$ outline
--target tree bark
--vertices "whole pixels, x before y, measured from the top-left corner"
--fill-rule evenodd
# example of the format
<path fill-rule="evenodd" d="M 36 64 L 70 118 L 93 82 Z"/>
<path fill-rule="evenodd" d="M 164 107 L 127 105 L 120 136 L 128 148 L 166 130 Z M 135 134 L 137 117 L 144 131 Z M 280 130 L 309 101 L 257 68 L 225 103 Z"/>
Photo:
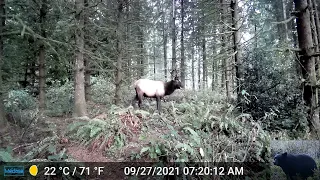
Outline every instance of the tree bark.
<path fill-rule="evenodd" d="M 201 88 L 201 61 L 199 57 L 197 57 L 198 61 L 198 90 L 202 89 Z M 199 49 L 199 45 L 197 45 L 197 52 L 198 54 L 200 50 Z M 197 42 L 200 40 L 197 38 L 196 42 Z"/>
<path fill-rule="evenodd" d="M 74 95 L 75 105 L 73 116 L 78 117 L 86 116 L 87 114 L 86 107 L 84 81 L 84 60 L 83 56 L 84 46 L 84 30 L 83 32 L 84 24 L 84 15 L 83 11 L 84 7 L 84 0 L 77 0 L 75 1 L 76 7 L 76 18 L 78 26 L 75 33 L 76 48 L 75 71 L 75 93 Z"/>
<path fill-rule="evenodd" d="M 207 66 L 206 51 L 206 40 L 204 36 L 204 34 L 201 36 L 203 36 L 202 39 L 202 57 L 203 69 L 203 73 L 202 71 L 203 75 L 202 79 L 203 85 L 204 90 L 207 86 Z"/>
<path fill-rule="evenodd" d="M 286 8 L 287 5 L 286 0 L 282 0 L 282 6 L 283 16 L 283 20 L 286 20 L 287 19 Z M 288 38 L 288 27 L 287 23 L 284 23 L 284 32 L 283 32 L 285 36 L 285 39 L 287 42 Z"/>
<path fill-rule="evenodd" d="M 273 7 L 275 8 L 273 8 L 275 12 L 274 13 L 275 17 L 277 22 L 280 22 L 284 20 L 284 15 L 283 13 L 285 9 L 283 9 L 284 7 L 284 3 L 283 1 L 285 0 L 279 0 L 277 1 L 273 1 Z M 285 40 L 285 35 L 286 37 L 285 32 L 286 34 L 285 28 L 286 24 L 282 23 L 280 23 L 276 25 L 278 34 L 279 41 L 282 42 Z"/>
<path fill-rule="evenodd" d="M 39 107 L 40 111 L 43 111 L 45 108 L 45 83 L 46 79 L 45 66 L 45 46 L 42 40 L 41 39 L 39 50 Z M 42 37 L 46 38 L 46 32 L 45 25 L 47 17 L 48 9 L 48 4 L 47 0 L 42 0 L 42 2 L 40 10 L 40 32 Z"/>
<path fill-rule="evenodd" d="M 85 53 L 84 56 L 85 75 L 85 97 L 86 101 L 90 101 L 92 100 L 91 93 L 91 68 L 90 64 L 91 65 L 89 57 L 89 55 Z M 89 36 L 88 38 L 89 31 L 88 27 L 89 19 L 89 5 L 88 0 L 84 0 L 84 6 L 85 8 L 84 13 L 85 11 L 84 18 L 84 33 L 85 31 L 84 38 L 84 45 L 85 49 L 89 49 L 86 47 L 89 47 Z"/>
<path fill-rule="evenodd" d="M 316 26 L 315 19 L 314 4 L 310 1 L 312 0 L 307 0 L 308 5 L 309 3 L 310 11 L 310 19 L 312 35 L 313 44 L 315 49 L 315 52 L 319 52 L 319 48 L 318 37 L 317 30 Z M 314 58 L 316 63 L 315 66 L 315 70 L 319 70 L 319 62 L 320 64 L 319 57 L 317 56 L 315 57 Z M 318 89 L 316 89 L 316 104 L 318 104 Z M 315 75 L 316 77 L 318 76 L 316 75 Z M 315 74 L 317 74 L 316 72 Z"/>
<path fill-rule="evenodd" d="M 310 12 L 309 12 L 307 0 L 294 0 L 295 6 L 296 11 L 298 11 L 297 17 L 296 22 L 297 20 L 297 26 L 298 38 L 299 46 L 301 50 L 300 55 L 300 60 L 303 78 L 306 80 L 303 85 L 303 97 L 306 104 L 309 108 L 308 116 L 309 126 L 312 135 L 320 137 L 319 131 L 320 127 L 319 118 L 319 111 L 317 107 L 316 96 L 317 89 L 315 86 L 316 82 L 315 69 L 315 58 L 309 55 L 313 53 L 313 45 L 311 28 L 310 19 Z"/>
<path fill-rule="evenodd" d="M 185 77 L 186 73 L 184 72 L 186 72 L 185 57 L 184 40 L 184 18 L 185 14 L 184 9 L 184 5 L 183 0 L 181 0 L 181 62 L 180 66 L 181 72 L 181 82 L 183 87 L 185 87 Z"/>
<path fill-rule="evenodd" d="M 153 42 L 153 69 L 154 81 L 156 77 L 155 78 L 156 74 L 156 54 L 155 50 L 156 52 L 155 48 L 155 44 Z"/>
<path fill-rule="evenodd" d="M 192 89 L 195 90 L 195 43 L 194 43 L 196 39 L 195 35 L 196 31 L 195 33 L 194 19 L 195 15 L 196 15 L 194 10 L 192 12 L 191 19 L 191 25 L 192 29 L 191 36 L 191 58 L 192 62 L 191 66 L 193 67 L 191 67 L 192 75 L 191 73 L 192 79 Z M 192 5 L 193 9 L 195 9 L 195 4 L 193 3 Z"/>
<path fill-rule="evenodd" d="M 215 77 L 216 69 L 216 61 L 214 58 L 212 61 L 212 77 L 211 86 L 211 90 L 214 91 L 215 89 L 215 80 L 217 77 L 216 75 Z M 215 56 L 216 52 L 216 45 L 215 47 L 216 42 L 217 41 L 213 40 L 213 47 L 212 45 L 213 56 Z"/>
<path fill-rule="evenodd" d="M 296 44 L 298 44 L 297 35 L 295 32 L 296 32 L 296 22 L 292 20 L 291 23 L 291 29 L 290 33 L 291 32 L 293 46 L 295 49 L 298 45 Z M 291 11 L 294 11 L 294 4 L 292 1 L 291 6 Z"/>
<path fill-rule="evenodd" d="M 175 0 L 172 0 L 172 70 L 176 70 L 177 69 L 176 56 L 176 27 L 175 23 L 176 15 Z M 171 79 L 175 78 L 172 75 L 171 74 Z"/>
<path fill-rule="evenodd" d="M 131 70 L 132 62 L 132 53 L 131 51 L 127 51 L 126 56 L 127 57 L 126 59 L 127 63 L 124 63 L 125 67 L 125 75 L 126 79 L 128 82 L 132 82 L 132 72 L 131 74 L 132 68 Z M 124 42 L 125 40 L 126 47 L 124 48 L 129 49 L 131 47 L 129 42 L 131 41 L 130 36 L 131 38 L 131 25 L 130 23 L 126 23 L 125 38 Z M 125 19 L 130 19 L 132 13 L 130 13 L 131 9 L 131 5 L 129 4 L 128 4 L 125 9 Z M 127 86 L 128 89 L 131 89 L 131 86 Z"/>
<path fill-rule="evenodd" d="M 221 54 L 225 53 L 225 37 L 224 33 L 225 27 L 224 29 L 224 24 L 221 24 L 220 28 L 221 38 L 220 36 L 221 42 L 221 46 L 220 50 Z M 220 0 L 221 7 L 220 12 L 221 10 L 220 17 L 220 21 L 223 22 L 224 22 L 224 0 Z M 225 74 L 223 71 L 221 74 L 221 88 L 224 88 L 225 86 Z M 222 69 L 225 69 L 226 64 L 225 64 L 226 62 L 224 58 L 222 59 L 221 60 L 221 65 Z"/>
<path fill-rule="evenodd" d="M 162 16 L 163 20 L 162 22 L 163 28 L 163 50 L 164 66 L 164 75 L 166 82 L 167 80 L 168 74 L 167 67 L 168 63 L 167 62 L 167 40 L 168 36 L 167 36 L 166 19 L 166 13 L 165 13 L 166 11 L 164 7 L 165 5 L 165 0 L 163 3 L 163 8 L 162 10 L 163 14 L 163 18 Z"/>
<path fill-rule="evenodd" d="M 191 73 L 192 78 L 192 89 L 195 90 L 195 60 L 194 56 L 195 50 L 194 49 L 194 45 L 192 42 L 191 49 L 191 54 L 192 66 L 192 70 L 191 68 L 192 72 L 191 71 L 192 75 Z"/>
<path fill-rule="evenodd" d="M 241 93 L 241 89 L 242 69 L 242 51 L 240 45 L 240 36 L 241 38 L 240 29 L 240 21 L 238 5 L 238 0 L 232 0 L 231 3 L 233 26 L 232 26 L 234 30 L 233 35 L 233 44 L 235 55 L 234 59 L 235 61 L 235 68 L 236 78 L 236 82 L 237 98 L 239 102 L 240 100 Z"/>
<path fill-rule="evenodd" d="M 314 15 L 312 19 L 313 19 L 314 33 L 315 33 L 314 36 L 314 40 L 316 48 L 316 52 L 319 52 L 319 46 L 320 36 L 319 38 L 320 32 L 320 26 L 319 17 L 317 9 L 317 5 L 315 1 L 316 0 L 311 0 L 313 1 L 309 3 L 312 4 L 312 10 Z M 320 76 L 320 58 L 318 57 L 316 57 L 317 67 L 318 79 Z M 317 101 L 318 103 L 320 102 L 318 101 Z"/>
<path fill-rule="evenodd" d="M 123 31 L 122 22 L 123 24 L 122 19 L 123 14 L 124 2 L 126 0 L 118 0 L 117 25 L 116 34 L 117 40 L 117 44 L 116 48 L 117 50 L 117 54 L 116 71 L 116 75 L 115 86 L 116 84 L 115 93 L 115 104 L 118 105 L 120 104 L 121 93 L 122 75 L 122 70 L 123 52 L 123 48 L 122 29 Z"/>
<path fill-rule="evenodd" d="M 206 50 L 206 45 L 205 28 L 205 16 L 204 12 L 202 12 L 201 25 L 201 33 L 202 39 L 201 41 L 202 53 L 203 73 L 202 71 L 203 75 L 202 80 L 203 85 L 202 86 L 204 90 L 207 86 L 207 67 Z"/>
<path fill-rule="evenodd" d="M 5 0 L 0 0 L 0 128 L 1 126 L 0 131 L 2 131 L 6 129 L 8 123 L 6 118 L 5 117 L 4 105 L 3 98 L 3 88 L 2 82 L 3 84 L 2 77 L 2 68 L 4 60 L 3 59 L 3 41 L 4 41 L 2 33 L 3 33 L 6 31 L 4 30 L 5 26 Z"/>
<path fill-rule="evenodd" d="M 224 71 L 223 71 L 221 80 L 222 80 L 221 88 L 225 87 L 226 91 L 226 96 L 228 101 L 230 99 L 229 78 L 228 71 L 229 65 L 228 58 L 223 58 L 222 61 L 222 66 Z M 226 29 L 223 24 L 221 28 L 221 54 L 226 53 L 226 46 L 227 36 L 226 38 L 225 31 Z M 225 0 L 220 0 L 221 6 L 221 21 L 224 22 L 226 18 L 225 17 L 227 14 L 227 7 L 225 7 Z"/>
<path fill-rule="evenodd" d="M 138 33 L 139 35 L 138 34 L 139 42 L 138 42 L 140 53 L 140 57 L 138 61 L 138 63 L 140 67 L 139 69 L 140 69 L 138 73 L 138 78 L 140 78 L 144 76 L 144 64 L 145 62 L 143 52 L 144 54 L 144 46 L 143 42 L 144 44 L 143 30 L 139 27 Z"/>
<path fill-rule="evenodd" d="M 315 0 L 312 0 L 314 13 L 315 17 L 315 21 L 316 29 L 317 34 L 320 35 L 320 25 L 319 14 L 317 10 L 318 9 L 317 7 L 318 5 Z M 318 42 L 320 42 L 320 38 L 318 35 L 317 38 Z"/>

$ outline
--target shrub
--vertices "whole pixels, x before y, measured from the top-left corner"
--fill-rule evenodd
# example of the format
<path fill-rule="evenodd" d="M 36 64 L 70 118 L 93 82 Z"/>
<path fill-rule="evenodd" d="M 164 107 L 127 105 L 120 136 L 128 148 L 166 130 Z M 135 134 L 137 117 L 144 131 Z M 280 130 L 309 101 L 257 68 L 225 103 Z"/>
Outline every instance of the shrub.
<path fill-rule="evenodd" d="M 36 108 L 36 100 L 24 90 L 12 90 L 10 91 L 9 92 L 7 98 L 4 99 L 4 103 L 5 109 L 7 112 L 18 112 L 22 110 L 31 110 Z"/>
<path fill-rule="evenodd" d="M 49 89 L 48 89 L 46 102 L 47 110 L 47 115 L 54 116 L 60 116 L 64 114 L 72 112 L 73 103 L 74 99 L 74 95 L 73 82 L 68 82 L 70 83 L 66 83 L 62 86 L 55 84 Z"/>
<path fill-rule="evenodd" d="M 114 90 L 115 88 L 113 82 L 112 82 L 109 80 L 100 76 L 98 77 L 92 77 L 92 98 L 94 102 L 99 103 L 112 104 L 112 100 L 114 95 Z"/>

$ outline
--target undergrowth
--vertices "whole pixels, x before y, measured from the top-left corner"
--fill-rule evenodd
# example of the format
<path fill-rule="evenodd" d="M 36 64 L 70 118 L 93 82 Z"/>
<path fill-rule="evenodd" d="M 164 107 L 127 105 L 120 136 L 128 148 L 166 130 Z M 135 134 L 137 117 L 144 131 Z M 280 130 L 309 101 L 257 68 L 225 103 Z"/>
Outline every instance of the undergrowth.
<path fill-rule="evenodd" d="M 50 89 L 46 92 L 46 114 L 49 116 L 61 116 L 72 112 L 72 108 L 74 104 L 73 99 L 74 94 L 73 92 L 74 90 L 72 81 L 68 83 L 63 84 L 65 85 L 61 85 L 58 83 L 54 83 Z"/>
<path fill-rule="evenodd" d="M 114 149 L 124 148 L 134 145 L 129 140 L 135 137 L 139 140 L 135 145 L 140 147 L 140 152 L 136 152 L 137 155 L 131 154 L 131 158 L 148 157 L 152 159 L 158 160 L 162 158 L 168 158 L 174 161 L 225 161 L 241 162 L 248 161 L 267 161 L 269 156 L 269 136 L 261 127 L 260 122 L 255 122 L 249 114 L 241 114 L 233 105 L 225 103 L 221 97 L 210 92 L 196 93 L 192 96 L 188 96 L 188 91 L 186 95 L 174 96 L 170 98 L 176 98 L 174 102 L 169 98 L 162 105 L 161 115 L 155 111 L 155 106 L 151 104 L 147 110 L 145 105 L 142 110 L 134 109 L 131 106 L 127 108 L 114 108 L 108 111 L 103 119 L 91 119 L 90 121 L 78 122 L 70 125 L 69 130 L 69 136 L 86 145 L 97 148 L 95 144 L 99 144 L 98 148 L 106 150 L 107 148 Z M 114 154 L 120 157 L 124 155 L 119 150 Z"/>

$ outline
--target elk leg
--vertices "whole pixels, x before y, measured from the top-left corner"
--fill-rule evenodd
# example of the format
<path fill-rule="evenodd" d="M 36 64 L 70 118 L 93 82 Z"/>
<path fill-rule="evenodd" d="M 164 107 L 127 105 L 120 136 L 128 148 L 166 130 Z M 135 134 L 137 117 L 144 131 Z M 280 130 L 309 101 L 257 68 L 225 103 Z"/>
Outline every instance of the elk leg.
<path fill-rule="evenodd" d="M 160 105 L 161 101 L 159 96 L 156 97 L 157 105 L 157 110 L 160 111 Z"/>
<path fill-rule="evenodd" d="M 138 101 L 138 95 L 136 94 L 132 101 L 132 105 L 134 108 L 136 101 Z"/>
<path fill-rule="evenodd" d="M 138 105 L 140 109 L 141 107 L 143 95 L 139 94 L 137 94 L 138 100 Z"/>

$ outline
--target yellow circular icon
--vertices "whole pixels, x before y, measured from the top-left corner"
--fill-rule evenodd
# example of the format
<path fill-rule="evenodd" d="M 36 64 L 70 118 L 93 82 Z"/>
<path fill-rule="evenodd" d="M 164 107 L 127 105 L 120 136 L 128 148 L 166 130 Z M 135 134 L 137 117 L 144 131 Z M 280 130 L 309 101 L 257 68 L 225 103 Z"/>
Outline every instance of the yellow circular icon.
<path fill-rule="evenodd" d="M 36 165 L 32 165 L 29 169 L 29 173 L 33 176 L 36 176 L 38 172 L 38 169 Z"/>

